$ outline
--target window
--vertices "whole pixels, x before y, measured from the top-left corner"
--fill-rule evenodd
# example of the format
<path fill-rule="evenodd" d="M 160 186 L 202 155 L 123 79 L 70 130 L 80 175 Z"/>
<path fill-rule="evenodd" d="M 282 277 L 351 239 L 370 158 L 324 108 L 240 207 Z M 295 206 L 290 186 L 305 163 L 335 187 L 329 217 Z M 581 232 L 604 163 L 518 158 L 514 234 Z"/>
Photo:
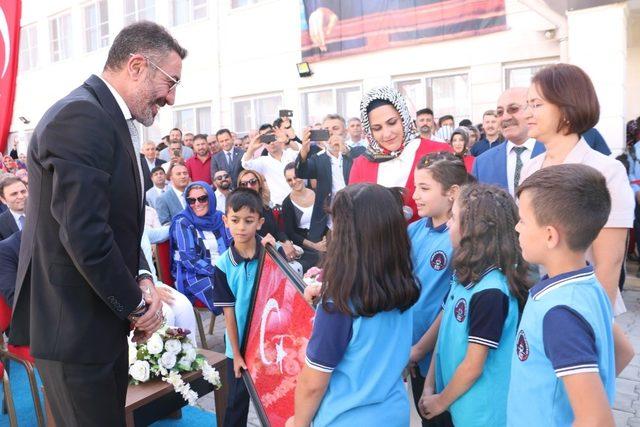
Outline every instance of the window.
<path fill-rule="evenodd" d="M 207 7 L 207 0 L 171 0 L 172 20 L 172 25 L 177 26 L 193 21 L 204 19 L 206 19 L 208 14 Z"/>
<path fill-rule="evenodd" d="M 254 4 L 255 4 L 260 2 L 264 0 L 232 0 L 232 8 L 237 8 Z"/>
<path fill-rule="evenodd" d="M 21 30 L 21 35 L 19 59 L 19 71 L 25 71 L 36 67 L 38 54 L 37 47 L 37 29 L 36 24 L 24 27 Z"/>
<path fill-rule="evenodd" d="M 144 20 L 155 21 L 155 0 L 124 0 L 124 22 L 125 26 L 135 22 Z"/>
<path fill-rule="evenodd" d="M 279 110 L 283 108 L 281 95 L 271 95 L 269 96 L 264 96 L 251 99 L 237 100 L 232 103 L 234 131 L 238 133 L 247 133 L 253 129 L 258 129 L 260 125 L 267 123 L 271 123 L 277 118 Z"/>
<path fill-rule="evenodd" d="M 505 67 L 504 74 L 504 85 L 505 89 L 513 87 L 530 87 L 532 77 L 540 70 L 549 64 L 538 64 L 536 65 L 521 66 L 509 67 Z"/>
<path fill-rule="evenodd" d="M 350 87 L 332 88 L 308 92 L 301 94 L 302 116 L 302 126 L 309 126 L 322 121 L 327 114 L 339 114 L 347 120 L 351 117 L 360 117 L 359 109 L 361 98 L 361 90 L 359 86 Z"/>
<path fill-rule="evenodd" d="M 456 122 L 471 118 L 470 103 L 469 81 L 467 74 L 458 74 L 454 75 L 438 76 L 416 78 L 408 80 L 399 80 L 394 83 L 396 87 L 405 97 L 410 113 L 414 116 L 416 111 L 422 108 L 428 107 L 433 110 L 436 118 L 448 114 L 453 115 Z"/>
<path fill-rule="evenodd" d="M 52 18 L 49 23 L 51 46 L 51 58 L 52 62 L 57 62 L 71 57 L 71 48 L 72 44 L 71 37 L 71 13 L 68 13 Z"/>
<path fill-rule="evenodd" d="M 211 107 L 196 107 L 186 109 L 174 110 L 174 125 L 185 133 L 190 132 L 195 134 L 200 133 L 210 134 L 212 132 L 211 117 Z"/>
<path fill-rule="evenodd" d="M 103 47 L 107 47 L 109 43 L 108 5 L 106 0 L 101 0 L 89 5 L 84 8 L 84 28 L 85 52 L 91 52 Z"/>

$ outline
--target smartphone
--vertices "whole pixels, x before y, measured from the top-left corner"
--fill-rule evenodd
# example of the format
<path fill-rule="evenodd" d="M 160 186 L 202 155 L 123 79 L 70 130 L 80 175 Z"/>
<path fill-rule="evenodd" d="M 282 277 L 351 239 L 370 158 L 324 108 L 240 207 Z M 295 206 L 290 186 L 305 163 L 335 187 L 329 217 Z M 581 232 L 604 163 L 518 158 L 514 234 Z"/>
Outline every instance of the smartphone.
<path fill-rule="evenodd" d="M 270 143 L 275 141 L 276 139 L 276 135 L 272 133 L 268 133 L 260 136 L 260 141 L 261 143 L 270 144 Z"/>
<path fill-rule="evenodd" d="M 293 112 L 292 110 L 288 110 L 284 109 L 286 110 L 279 110 L 279 117 L 293 117 Z"/>
<path fill-rule="evenodd" d="M 311 130 L 310 135 L 310 140 L 313 141 L 328 141 L 330 136 L 329 131 L 326 129 L 322 129 L 320 130 Z"/>

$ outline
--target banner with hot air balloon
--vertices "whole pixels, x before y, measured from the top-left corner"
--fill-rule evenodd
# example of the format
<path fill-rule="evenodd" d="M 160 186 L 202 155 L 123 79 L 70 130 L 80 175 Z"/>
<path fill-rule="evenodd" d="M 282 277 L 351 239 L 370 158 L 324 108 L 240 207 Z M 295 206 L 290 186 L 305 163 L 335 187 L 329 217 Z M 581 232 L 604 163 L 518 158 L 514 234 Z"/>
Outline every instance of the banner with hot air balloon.
<path fill-rule="evenodd" d="M 247 368 L 242 374 L 263 426 L 283 427 L 288 419 L 294 415 L 294 395 L 297 377 L 305 363 L 306 347 L 311 334 L 315 311 L 305 300 L 302 293 L 304 286 L 302 279 L 277 253 L 273 248 L 267 247 L 263 254 L 254 287 L 252 301 L 247 321 L 242 348 L 242 352 Z"/>
<path fill-rule="evenodd" d="M 0 0 L 0 36 L 1 40 L 0 47 L 0 152 L 4 152 L 10 127 L 12 116 L 18 65 L 20 29 L 21 4 L 20 0 Z"/>

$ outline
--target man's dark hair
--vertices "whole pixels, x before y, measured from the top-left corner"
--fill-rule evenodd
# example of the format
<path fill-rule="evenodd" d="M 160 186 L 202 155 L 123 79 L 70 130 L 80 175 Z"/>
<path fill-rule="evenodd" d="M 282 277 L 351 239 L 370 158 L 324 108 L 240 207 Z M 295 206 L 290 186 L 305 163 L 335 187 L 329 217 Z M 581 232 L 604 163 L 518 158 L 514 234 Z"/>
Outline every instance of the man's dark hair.
<path fill-rule="evenodd" d="M 459 127 L 467 127 L 472 126 L 472 124 L 471 120 L 467 119 L 460 120 Z"/>
<path fill-rule="evenodd" d="M 563 131 L 569 134 L 576 133 L 580 135 L 592 128 L 598 123 L 600 111 L 599 102 L 592 82 L 588 75 L 580 68 L 574 65 L 566 64 L 555 64 L 546 67 L 537 72 L 532 79 L 532 83 L 537 87 L 544 100 L 558 107 L 562 116 L 557 126 L 557 132 Z"/>
<path fill-rule="evenodd" d="M 195 141 L 199 139 L 205 140 L 206 142 L 207 138 L 207 134 L 197 134 L 193 136 L 193 141 Z"/>
<path fill-rule="evenodd" d="M 257 213 L 262 218 L 262 213 L 263 205 L 259 194 L 255 190 L 248 188 L 240 187 L 233 190 L 226 200 L 225 214 L 228 215 L 232 212 L 237 212 L 246 207 L 253 213 Z"/>
<path fill-rule="evenodd" d="M 151 170 L 151 174 L 152 176 L 155 172 L 162 171 L 164 173 L 165 173 L 164 168 L 161 166 L 157 166 L 155 167 Z"/>
<path fill-rule="evenodd" d="M 155 23 L 146 21 L 141 21 L 130 25 L 122 29 L 115 38 L 109 52 L 104 68 L 114 71 L 118 70 L 129 60 L 130 54 L 141 54 L 151 58 L 156 62 L 161 58 L 166 56 L 168 52 L 172 51 L 176 52 L 181 59 L 186 58 L 187 52 L 165 28 Z"/>
<path fill-rule="evenodd" d="M 169 132 L 177 131 L 181 134 L 180 135 L 182 139 L 183 134 L 180 128 L 175 127 Z"/>
<path fill-rule="evenodd" d="M 611 199 L 604 176 L 594 168 L 586 165 L 576 164 L 561 164 L 540 169 L 519 185 L 516 195 L 520 197 L 525 191 L 529 195 L 538 226 L 552 226 L 558 229 L 564 236 L 570 249 L 574 251 L 584 251 L 590 246 L 606 223 L 611 209 Z"/>
<path fill-rule="evenodd" d="M 423 115 L 429 115 L 434 116 L 432 109 L 428 108 L 424 108 L 419 110 L 416 112 L 416 117 Z"/>
<path fill-rule="evenodd" d="M 445 115 L 441 117 L 440 117 L 438 121 L 438 126 L 441 127 L 443 122 L 447 120 L 449 120 L 454 121 L 454 117 L 451 115 Z"/>
<path fill-rule="evenodd" d="M 217 140 L 217 137 L 226 133 L 227 134 L 231 137 L 232 137 L 231 132 L 230 130 L 226 128 L 221 128 L 223 129 L 218 130 L 215 135 Z"/>
<path fill-rule="evenodd" d="M 266 123 L 264 124 L 262 124 L 259 128 L 259 132 L 266 130 L 272 130 L 273 128 L 274 127 L 270 124 Z"/>
<path fill-rule="evenodd" d="M 167 175 L 169 178 L 170 179 L 173 172 L 173 169 L 178 166 L 181 166 L 186 168 L 186 165 L 184 161 L 182 160 L 180 160 L 170 166 L 168 170 Z"/>
<path fill-rule="evenodd" d="M 24 182 L 19 178 L 12 174 L 7 174 L 0 178 L 0 196 L 5 197 L 4 194 L 4 189 L 9 186 L 19 182 L 24 184 Z"/>
<path fill-rule="evenodd" d="M 294 172 L 296 168 L 296 164 L 295 162 L 291 162 L 286 165 L 285 166 L 283 173 L 286 175 L 286 172 L 289 170 L 294 170 Z"/>

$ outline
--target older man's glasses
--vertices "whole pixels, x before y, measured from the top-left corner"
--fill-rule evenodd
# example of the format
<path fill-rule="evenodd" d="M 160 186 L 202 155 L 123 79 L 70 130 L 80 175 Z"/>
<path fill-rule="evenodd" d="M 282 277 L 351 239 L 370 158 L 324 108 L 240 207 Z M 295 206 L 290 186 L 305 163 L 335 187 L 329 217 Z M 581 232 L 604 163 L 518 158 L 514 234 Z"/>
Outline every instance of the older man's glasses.
<path fill-rule="evenodd" d="M 179 79 L 176 79 L 169 74 L 145 55 L 140 55 L 150 64 L 159 71 L 170 80 L 173 84 L 170 86 L 169 91 L 170 92 L 176 88 L 181 82 Z M 130 52 L 130 56 L 134 56 L 134 54 Z"/>
<path fill-rule="evenodd" d="M 189 205 L 193 205 L 197 202 L 196 201 L 202 204 L 208 202 L 208 195 L 204 195 L 196 198 L 188 197 L 187 196 L 186 200 Z"/>

